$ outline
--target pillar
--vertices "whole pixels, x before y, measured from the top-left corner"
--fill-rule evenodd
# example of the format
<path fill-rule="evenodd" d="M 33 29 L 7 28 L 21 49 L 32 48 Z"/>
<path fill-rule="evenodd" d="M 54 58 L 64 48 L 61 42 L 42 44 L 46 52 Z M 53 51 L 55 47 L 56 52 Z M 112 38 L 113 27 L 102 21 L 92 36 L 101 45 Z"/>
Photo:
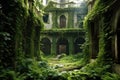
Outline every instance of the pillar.
<path fill-rule="evenodd" d="M 57 48 L 56 44 L 57 46 L 56 42 L 56 38 L 54 37 L 52 38 L 51 47 L 51 54 L 54 55 L 56 54 L 56 46 Z"/>
<path fill-rule="evenodd" d="M 69 41 L 69 55 L 74 54 L 74 42 L 72 37 L 69 37 L 68 41 L 69 39 L 68 43 Z"/>
<path fill-rule="evenodd" d="M 69 15 L 68 20 L 68 24 L 67 22 L 68 28 L 73 28 L 74 24 L 74 13 L 73 12 L 69 12 L 68 17 Z"/>

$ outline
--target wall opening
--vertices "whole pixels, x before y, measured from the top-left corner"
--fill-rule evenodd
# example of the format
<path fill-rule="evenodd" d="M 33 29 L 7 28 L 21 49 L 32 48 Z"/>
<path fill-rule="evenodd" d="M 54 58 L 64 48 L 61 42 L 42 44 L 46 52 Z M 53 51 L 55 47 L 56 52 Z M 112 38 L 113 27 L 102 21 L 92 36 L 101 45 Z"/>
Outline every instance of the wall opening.
<path fill-rule="evenodd" d="M 68 40 L 63 38 L 59 38 L 61 39 L 58 39 L 57 44 L 57 54 L 61 54 L 64 53 L 68 55 L 69 53 L 69 49 Z"/>
<path fill-rule="evenodd" d="M 44 14 L 43 17 L 43 21 L 46 23 L 48 23 L 49 19 L 49 14 Z"/>
<path fill-rule="evenodd" d="M 91 27 L 90 25 L 90 31 L 91 35 L 90 33 L 91 45 L 91 58 L 93 59 L 97 58 L 97 57 L 99 50 L 99 36 L 98 38 L 99 34 L 99 26 L 96 26 L 99 24 L 92 22 L 90 23 Z M 95 24 L 96 24 L 96 25 L 95 26 Z"/>
<path fill-rule="evenodd" d="M 41 51 L 46 55 L 52 54 L 51 53 L 51 43 L 49 39 L 47 38 L 43 38 L 40 42 L 41 46 L 40 47 Z"/>
<path fill-rule="evenodd" d="M 86 41 L 82 38 L 77 38 L 74 43 L 74 48 L 75 54 L 82 52 L 82 48 L 81 48 L 83 43 Z"/>
<path fill-rule="evenodd" d="M 65 28 L 66 26 L 66 17 L 63 15 L 61 15 L 60 18 L 60 28 Z"/>

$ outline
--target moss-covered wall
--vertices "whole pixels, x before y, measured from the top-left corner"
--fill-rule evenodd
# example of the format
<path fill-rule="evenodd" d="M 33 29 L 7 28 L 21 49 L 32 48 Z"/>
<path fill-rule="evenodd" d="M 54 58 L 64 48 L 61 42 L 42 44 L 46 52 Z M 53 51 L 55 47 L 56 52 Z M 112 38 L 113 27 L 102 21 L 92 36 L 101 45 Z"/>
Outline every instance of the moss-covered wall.
<path fill-rule="evenodd" d="M 74 10 L 72 11 L 72 10 L 68 10 L 67 12 L 66 10 L 59 10 L 59 9 L 56 9 L 55 11 L 52 12 L 47 12 L 52 14 L 52 18 L 51 19 L 52 19 L 52 27 L 54 30 L 55 28 L 60 28 L 60 16 L 63 15 L 66 17 L 66 27 L 65 28 L 78 28 L 79 27 L 80 23 L 78 23 L 79 21 L 83 21 L 83 19 L 80 19 L 79 21 L 77 21 L 77 23 L 76 24 L 78 24 L 78 25 L 75 25 L 74 21 L 75 22 L 75 19 L 78 20 L 77 18 L 74 17 L 78 15 L 76 13 L 78 13 L 80 17 L 81 16 L 82 17 L 82 16 L 85 16 L 86 13 L 83 13 L 83 14 L 80 12 L 79 11 L 75 11 Z M 51 24 L 50 22 L 49 24 Z M 75 25 L 75 26 L 74 25 Z"/>
<path fill-rule="evenodd" d="M 59 29 L 60 27 L 60 16 L 63 15 L 66 17 L 66 28 L 70 25 L 68 24 L 69 20 L 68 18 L 69 16 L 68 17 L 69 13 L 68 12 L 56 10 L 55 12 L 52 12 L 52 22 L 53 20 L 52 28 L 55 29 Z M 72 15 L 71 14 L 71 16 L 72 16 Z M 72 24 L 72 23 L 71 22 L 71 24 Z M 72 25 L 72 27 L 73 27 L 73 26 Z"/>
<path fill-rule="evenodd" d="M 34 10 L 32 10 L 35 7 L 32 4 L 33 8 L 29 8 L 29 5 L 28 0 L 18 0 L 20 1 L 12 0 L 1 0 L 0 3 L 1 7 L 0 12 L 0 45 L 0 66 L 7 67 L 13 67 L 15 68 L 18 62 L 19 61 L 25 57 L 33 58 L 35 56 L 40 56 L 39 49 L 39 43 L 40 29 L 42 26 L 42 24 L 40 18 L 36 17 Z"/>
<path fill-rule="evenodd" d="M 84 39 L 84 30 L 43 30 L 45 31 L 41 31 L 40 35 L 41 34 L 40 40 L 43 40 L 41 39 L 46 38 L 50 40 L 51 44 L 51 52 L 49 53 L 56 55 L 58 54 L 58 45 L 57 47 L 59 39 L 63 38 L 64 39 L 68 41 L 68 46 L 69 44 L 68 50 L 68 54 L 75 54 L 74 47 L 75 40 L 79 37 L 82 37 L 80 38 Z"/>
<path fill-rule="evenodd" d="M 68 12 L 69 13 L 68 16 L 68 23 L 67 23 L 69 28 L 73 28 L 74 26 L 74 12 L 70 12 L 72 11 Z"/>
<path fill-rule="evenodd" d="M 115 35 L 113 29 L 114 25 L 113 27 L 113 23 L 115 19 L 112 18 L 114 18 L 117 11 L 119 11 L 119 7 L 117 7 L 120 3 L 119 1 L 118 3 L 118 0 L 113 1 L 109 0 L 106 1 L 102 0 L 97 0 L 95 3 L 95 4 L 92 10 L 91 11 L 87 16 L 84 23 L 84 26 L 88 32 L 86 35 L 88 36 L 88 41 L 89 47 L 87 47 L 89 52 L 88 53 L 88 54 L 92 54 L 91 51 L 93 50 L 94 51 L 93 55 L 94 53 L 95 55 L 95 50 L 96 50 L 93 46 L 97 45 L 96 44 L 92 42 L 94 41 L 99 42 L 97 47 L 98 47 L 97 57 L 97 61 L 102 63 L 103 62 L 105 64 L 111 63 L 112 62 L 114 58 L 113 59 L 114 52 L 111 50 L 116 47 L 112 45 L 116 43 L 113 41 L 111 40 L 113 40 Z M 97 31 L 98 32 L 95 36 L 93 33 L 95 33 Z M 94 37 L 97 36 L 94 40 L 91 39 Z M 91 32 L 91 30 L 96 30 L 93 32 Z M 98 40 L 97 38 L 98 36 Z"/>
<path fill-rule="evenodd" d="M 79 21 L 84 21 L 83 20 L 83 18 L 80 18 L 80 20 L 78 19 L 77 15 L 81 16 L 79 17 L 84 17 L 87 13 L 87 7 L 83 6 L 85 7 L 77 7 L 79 8 L 73 7 L 65 7 L 61 8 L 59 7 L 58 9 L 58 6 L 55 6 L 53 5 L 57 3 L 51 1 L 44 9 L 45 13 L 51 14 L 52 16 L 51 21 L 52 19 L 52 28 L 46 29 L 46 25 L 44 29 L 44 30 L 41 31 L 41 40 L 45 37 L 49 39 L 51 42 L 51 54 L 57 54 L 58 52 L 58 45 L 59 41 L 58 43 L 59 39 L 63 38 L 62 39 L 66 40 L 66 45 L 67 43 L 69 47 L 68 48 L 67 47 L 68 51 L 67 53 L 69 54 L 73 54 L 75 53 L 74 48 L 75 50 L 74 46 L 75 42 L 74 42 L 76 38 L 80 37 L 84 38 L 84 31 L 81 26 L 80 30 L 78 26 L 80 25 L 76 25 L 74 24 L 78 24 Z M 66 21 L 65 20 L 66 24 L 65 28 L 60 28 L 60 18 L 63 14 L 64 17 L 65 15 Z M 67 3 L 66 5 L 68 5 Z"/>
<path fill-rule="evenodd" d="M 71 7 L 62 7 L 64 8 L 56 7 L 60 5 L 54 6 L 58 3 L 51 1 L 50 1 L 48 5 L 44 8 L 44 11 L 47 13 L 52 13 L 52 18 L 51 18 L 53 22 L 52 21 L 52 26 L 53 30 L 55 28 L 60 28 L 60 16 L 63 15 L 66 17 L 66 27 L 64 28 L 78 28 L 81 23 L 79 22 L 84 20 L 82 19 L 80 19 L 80 20 L 76 18 L 75 17 L 79 14 L 80 17 L 84 17 L 87 13 L 87 9 L 86 4 L 85 2 L 84 5 L 79 6 L 81 7 L 73 7 L 75 6 Z M 78 20 L 76 24 L 75 22 L 75 19 Z M 69 2 L 68 4 L 64 4 L 66 5 L 70 4 Z M 74 25 L 77 24 L 79 25 Z"/>
<path fill-rule="evenodd" d="M 52 14 L 53 25 L 52 23 L 52 28 L 57 28 L 58 23 L 57 22 L 57 14 L 58 13 L 54 12 Z M 54 16 L 53 17 L 53 15 L 54 15 Z"/>

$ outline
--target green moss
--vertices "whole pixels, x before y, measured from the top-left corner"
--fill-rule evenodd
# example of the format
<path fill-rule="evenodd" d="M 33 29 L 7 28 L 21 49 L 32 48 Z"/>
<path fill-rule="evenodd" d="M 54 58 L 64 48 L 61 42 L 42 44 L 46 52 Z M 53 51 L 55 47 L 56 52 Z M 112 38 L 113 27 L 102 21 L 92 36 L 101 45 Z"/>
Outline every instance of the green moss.
<path fill-rule="evenodd" d="M 86 17 L 85 22 L 87 22 L 87 20 L 91 20 L 95 18 L 95 16 L 99 16 L 97 15 L 107 12 L 107 10 L 117 1 L 115 0 L 114 1 L 108 0 L 107 1 L 101 0 L 96 0 L 94 5 L 92 9 Z"/>
<path fill-rule="evenodd" d="M 84 29 L 80 28 L 78 29 L 68 28 L 70 29 L 66 28 L 65 28 L 63 29 L 55 29 L 43 30 L 40 32 L 49 32 L 47 33 L 54 32 L 52 33 L 57 32 L 63 33 L 62 32 L 64 33 L 69 32 L 73 32 L 71 31 L 76 32 L 81 32 L 79 31 L 84 32 Z"/>
<path fill-rule="evenodd" d="M 90 29 L 92 29 L 91 23 L 92 21 L 95 25 L 97 20 L 98 23 L 97 26 L 94 27 L 99 27 L 99 33 L 98 31 L 99 35 L 98 35 L 99 37 L 99 50 L 98 55 L 94 62 L 90 63 L 81 69 L 81 71 L 86 72 L 88 73 L 89 77 L 90 77 L 94 80 L 103 79 L 101 80 L 107 79 L 112 79 L 116 77 L 110 76 L 108 78 L 107 73 L 108 72 L 109 74 L 113 74 L 111 73 L 112 69 L 112 63 L 113 65 L 111 46 L 112 46 L 111 42 L 112 44 L 112 32 L 113 32 L 111 24 L 112 22 L 113 10 L 112 12 L 111 7 L 116 1 L 117 0 L 112 1 L 110 0 L 104 1 L 106 0 L 96 0 L 95 5 L 94 3 L 93 9 L 89 12 L 84 21 L 84 28 L 85 28 L 87 32 L 86 33 L 86 39 L 87 39 L 85 44 L 86 46 L 84 50 L 83 49 L 84 53 L 85 53 L 90 56 L 90 51 L 91 47 L 90 49 L 91 42 L 90 44 L 91 39 L 90 41 L 91 35 L 92 37 L 91 33 Z M 116 79 L 116 80 L 120 79 L 118 78 Z M 103 78 L 104 75 L 104 79 Z M 110 13 L 112 14 L 109 14 Z M 90 61 L 90 58 L 89 59 Z"/>
<path fill-rule="evenodd" d="M 19 61 L 27 55 L 33 55 L 29 57 L 40 56 L 39 51 L 39 43 L 40 31 L 43 26 L 41 19 L 39 18 L 38 17 L 35 12 L 29 9 L 28 5 L 28 1 L 26 0 L 25 1 L 23 0 L 15 1 L 17 0 L 5 1 L 7 0 L 1 2 L 2 9 L 1 7 L 0 16 L 3 20 L 0 21 L 1 22 L 0 25 L 1 26 L 0 33 L 0 38 L 4 38 L 1 40 L 0 41 L 0 48 L 3 50 L 0 50 L 0 62 L 2 63 L 1 66 L 8 67 L 8 66 L 14 68 L 12 67 L 16 68 L 17 61 Z M 5 35 L 1 33 L 8 33 L 8 35 Z M 6 41 L 7 36 L 8 38 Z M 37 44 L 37 45 L 34 44 L 38 43 Z M 37 36 L 37 40 L 36 38 Z M 35 45 L 35 49 L 34 47 Z M 7 61 L 6 59 L 7 57 Z M 30 53 L 27 53 L 28 52 Z M 7 55 L 4 55 L 5 54 Z"/>
<path fill-rule="evenodd" d="M 57 28 L 58 27 L 57 24 L 58 26 L 57 19 L 58 17 L 56 12 L 53 12 L 53 15 L 55 16 L 52 16 L 53 24 L 52 23 L 53 28 Z"/>
<path fill-rule="evenodd" d="M 84 21 L 84 29 L 85 27 L 88 33 L 86 33 L 87 38 L 88 36 L 88 41 L 90 41 L 90 36 L 91 36 L 90 33 L 91 35 L 90 29 L 90 25 L 91 25 L 90 21 L 93 21 L 94 23 L 94 19 L 100 18 L 99 19 L 100 26 L 99 24 L 98 26 L 100 30 L 99 43 L 100 44 L 99 49 L 100 50 L 99 53 L 98 57 L 105 58 L 105 56 L 111 55 L 110 54 L 110 50 L 108 50 L 108 48 L 110 49 L 111 37 L 111 33 L 112 31 L 110 26 L 111 21 L 112 12 L 108 11 L 108 10 L 111 6 L 112 5 L 117 1 L 106 0 L 108 1 L 101 0 L 97 0 L 94 5 L 93 8 L 86 17 Z M 90 46 L 90 42 L 88 43 Z M 86 51 L 89 51 L 89 47 L 88 50 Z M 111 14 L 109 14 L 110 12 Z"/>
<path fill-rule="evenodd" d="M 74 12 L 67 12 L 69 13 L 68 16 L 69 16 L 68 19 L 68 26 L 69 28 L 73 28 L 74 24 Z"/>

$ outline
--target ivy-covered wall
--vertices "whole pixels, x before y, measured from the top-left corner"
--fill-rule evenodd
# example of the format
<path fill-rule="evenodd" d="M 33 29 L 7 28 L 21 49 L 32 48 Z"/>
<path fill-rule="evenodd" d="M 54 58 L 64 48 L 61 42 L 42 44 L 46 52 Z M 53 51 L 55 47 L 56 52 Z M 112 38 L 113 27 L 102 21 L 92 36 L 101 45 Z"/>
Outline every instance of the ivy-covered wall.
<path fill-rule="evenodd" d="M 74 5 L 73 3 L 73 7 L 69 7 L 68 4 L 69 4 L 71 3 L 63 4 L 68 6 L 68 7 L 63 7 L 64 8 L 58 7 L 60 8 L 56 7 L 61 5 L 55 2 L 51 1 L 50 1 L 48 5 L 44 8 L 44 11 L 49 14 L 51 13 L 52 17 L 53 18 L 49 18 L 52 20 L 52 27 L 51 29 L 54 28 L 52 29 L 56 28 L 60 28 L 60 16 L 64 15 L 66 19 L 66 27 L 64 28 L 79 28 L 80 22 L 81 21 L 82 23 L 83 19 L 79 18 L 81 17 L 84 17 L 87 13 L 87 5 L 86 7 L 87 2 L 86 4 L 85 2 L 83 6 L 82 3 L 80 7 L 74 7 Z M 47 23 L 47 24 L 51 24 L 51 23 Z M 76 19 L 77 21 L 75 24 Z M 46 25 L 45 28 L 46 30 Z M 56 5 L 57 4 L 59 5 Z M 79 14 L 79 17 L 78 16 Z"/>
<path fill-rule="evenodd" d="M 49 19 L 51 23 L 47 22 L 49 23 L 44 23 L 45 25 L 47 24 L 47 26 L 44 26 L 44 28 L 41 32 L 41 37 L 40 37 L 42 41 L 45 37 L 46 38 L 50 41 L 51 45 L 50 44 L 51 48 L 51 52 L 47 52 L 55 55 L 59 53 L 58 46 L 59 48 L 59 44 L 64 44 L 62 40 L 62 39 L 66 41 L 65 45 L 69 47 L 65 49 L 67 49 L 67 53 L 65 54 L 75 54 L 75 39 L 79 38 L 77 37 L 82 37 L 80 38 L 84 39 L 84 29 L 82 29 L 82 25 L 80 28 L 79 25 L 79 21 L 83 21 L 84 16 L 87 14 L 87 9 L 86 4 L 82 6 L 78 7 L 74 7 L 74 3 L 70 8 L 70 6 L 67 5 L 72 3 L 68 3 L 66 4 L 65 2 L 65 5 L 63 8 L 62 6 L 61 8 L 59 3 L 56 4 L 56 2 L 50 1 L 48 5 L 44 8 L 45 14 L 48 14 L 50 16 Z M 60 26 L 62 23 L 63 25 L 65 21 L 65 26 L 63 27 Z M 62 15 L 63 16 L 66 18 L 63 20 L 61 20 Z M 80 45 L 77 43 L 76 41 L 76 45 Z M 44 47 L 45 46 L 41 46 L 42 48 L 43 49 Z M 42 52 L 48 51 L 46 50 L 42 50 L 44 51 Z M 61 42 L 58 40 L 61 39 Z M 42 42 L 41 45 L 43 45 Z M 80 48 L 81 47 L 77 48 L 80 49 Z M 69 7 L 65 7 L 66 6 L 67 6 Z M 45 45 L 47 46 L 46 43 Z M 51 25 L 52 23 L 52 27 Z M 51 28 L 48 28 L 49 27 Z"/>
<path fill-rule="evenodd" d="M 68 30 L 64 29 L 66 30 L 62 30 L 56 29 L 58 30 L 45 30 L 41 31 L 40 41 L 41 41 L 46 38 L 50 41 L 50 46 L 52 46 L 48 48 L 51 48 L 51 52 L 46 53 L 44 54 L 49 54 L 50 56 L 50 54 L 54 55 L 58 55 L 58 48 L 59 50 L 58 45 L 60 44 L 58 44 L 61 40 L 59 39 L 63 39 L 67 41 L 69 46 L 68 45 L 68 49 L 66 50 L 68 50 L 67 54 L 71 55 L 74 54 L 78 54 L 76 53 L 75 52 L 75 45 L 74 45 L 76 41 L 77 38 L 80 38 L 84 40 L 84 34 L 85 36 L 84 32 L 85 33 L 83 29 L 78 29 L 80 30 L 77 29 L 73 30 L 75 29 Z M 41 44 L 41 48 L 45 47 L 45 46 L 42 42 Z M 49 45 L 48 43 L 46 46 Z M 80 43 L 83 44 L 83 42 Z"/>
<path fill-rule="evenodd" d="M 40 30 L 42 26 L 42 22 L 41 22 L 40 18 L 38 18 L 33 9 L 34 7 L 34 2 L 32 2 L 32 8 L 29 7 L 30 5 L 28 1 L 29 0 L 1 0 L 0 3 L 0 66 L 7 67 L 5 68 L 12 67 L 16 68 L 17 63 L 22 59 L 27 58 L 25 57 L 30 58 L 37 57 L 37 59 L 40 59 L 39 44 L 39 42 Z"/>
<path fill-rule="evenodd" d="M 117 12 L 120 11 L 120 8 L 117 6 L 120 5 L 120 2 L 117 0 L 112 1 L 110 0 L 97 0 L 94 5 L 92 10 L 90 12 L 86 17 L 86 18 L 84 22 L 84 26 L 86 29 L 88 33 L 86 33 L 86 35 L 88 38 L 86 42 L 88 42 L 85 44 L 88 44 L 88 47 L 84 49 L 87 49 L 88 53 L 92 58 L 92 54 L 97 56 L 96 57 L 97 62 L 105 65 L 108 64 L 112 65 L 112 62 L 114 62 L 114 58 L 115 52 L 112 50 L 115 50 L 115 43 L 114 39 L 116 34 L 116 30 L 113 29 L 116 27 L 114 22 L 116 21 L 115 17 Z M 95 51 L 98 50 L 97 52 Z"/>

